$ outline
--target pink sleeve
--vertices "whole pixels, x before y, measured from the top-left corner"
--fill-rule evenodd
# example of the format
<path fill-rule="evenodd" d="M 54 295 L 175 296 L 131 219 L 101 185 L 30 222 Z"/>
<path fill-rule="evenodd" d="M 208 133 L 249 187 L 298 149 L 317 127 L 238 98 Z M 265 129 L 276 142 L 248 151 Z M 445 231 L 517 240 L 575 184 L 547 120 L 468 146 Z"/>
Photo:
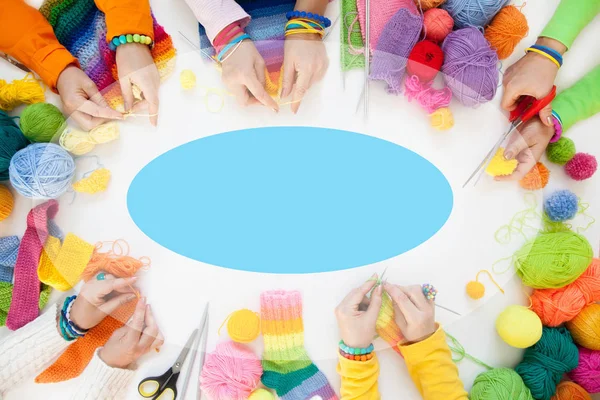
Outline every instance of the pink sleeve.
<path fill-rule="evenodd" d="M 230 24 L 237 21 L 243 21 L 243 25 L 247 24 L 250 17 L 235 0 L 185 0 L 199 22 L 206 30 L 208 38 L 212 42 L 219 32 Z"/>

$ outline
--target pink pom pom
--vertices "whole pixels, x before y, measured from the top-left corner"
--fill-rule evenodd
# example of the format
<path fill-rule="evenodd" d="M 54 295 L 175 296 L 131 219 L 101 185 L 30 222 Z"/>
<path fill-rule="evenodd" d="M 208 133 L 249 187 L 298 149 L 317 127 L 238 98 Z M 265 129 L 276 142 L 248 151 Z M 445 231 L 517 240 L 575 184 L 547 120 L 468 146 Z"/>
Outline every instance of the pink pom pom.
<path fill-rule="evenodd" d="M 444 89 L 438 90 L 431 87 L 431 83 L 425 82 L 421 82 L 417 76 L 413 75 L 414 76 L 407 76 L 405 83 L 405 95 L 409 101 L 416 99 L 419 104 L 430 114 L 440 108 L 448 107 L 452 97 L 452 92 L 447 86 Z"/>
<path fill-rule="evenodd" d="M 258 357 L 247 347 L 241 344 L 229 341 L 217 345 L 215 351 L 206 355 L 205 363 L 201 375 L 201 389 L 206 394 L 209 399 L 218 400 L 246 400 L 254 389 L 258 386 L 263 371 L 261 363 Z"/>
<path fill-rule="evenodd" d="M 582 387 L 591 394 L 600 392 L 600 351 L 593 351 L 579 346 L 579 363 L 577 367 L 568 374 L 571 379 Z"/>
<path fill-rule="evenodd" d="M 585 153 L 577 153 L 565 166 L 565 170 L 568 175 L 573 179 L 579 181 L 586 180 L 593 176 L 597 169 L 598 164 L 596 158 L 592 155 Z"/>

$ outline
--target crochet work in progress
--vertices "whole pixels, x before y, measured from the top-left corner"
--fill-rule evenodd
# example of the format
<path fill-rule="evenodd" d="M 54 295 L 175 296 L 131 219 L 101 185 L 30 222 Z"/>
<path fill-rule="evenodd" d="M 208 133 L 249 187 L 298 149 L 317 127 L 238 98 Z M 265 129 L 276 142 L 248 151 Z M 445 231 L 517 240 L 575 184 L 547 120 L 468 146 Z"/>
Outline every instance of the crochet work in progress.
<path fill-rule="evenodd" d="M 80 279 L 81 274 L 90 260 L 95 247 L 72 234 L 68 233 L 61 247 L 60 240 L 52 236 L 48 237 L 42 253 L 38 267 L 38 276 L 40 281 L 60 291 L 66 291 L 71 289 Z"/>
<path fill-rule="evenodd" d="M 52 26 L 60 43 L 67 48 L 72 55 L 78 59 L 81 67 L 97 86 L 110 106 L 123 112 L 123 103 L 116 64 L 116 52 L 110 50 L 106 41 L 107 27 L 106 29 L 105 15 L 96 6 L 93 0 L 46 0 L 41 7 L 40 11 Z M 170 75 L 174 68 L 176 51 L 173 46 L 172 39 L 156 21 L 153 16 L 154 24 L 154 45 L 151 52 L 162 82 Z"/>
<path fill-rule="evenodd" d="M 340 54 L 342 71 L 347 71 L 352 69 L 363 68 L 365 64 L 364 53 L 364 43 L 360 27 L 357 4 L 355 0 L 340 0 L 342 24 L 340 32 Z"/>
<path fill-rule="evenodd" d="M 304 347 L 304 341 L 302 311 L 302 300 L 299 292 L 269 291 L 261 294 L 261 318 L 264 343 L 262 384 L 275 390 L 280 398 L 284 400 L 303 400 L 319 396 L 324 400 L 337 400 L 337 396 L 324 375 L 310 359 Z"/>

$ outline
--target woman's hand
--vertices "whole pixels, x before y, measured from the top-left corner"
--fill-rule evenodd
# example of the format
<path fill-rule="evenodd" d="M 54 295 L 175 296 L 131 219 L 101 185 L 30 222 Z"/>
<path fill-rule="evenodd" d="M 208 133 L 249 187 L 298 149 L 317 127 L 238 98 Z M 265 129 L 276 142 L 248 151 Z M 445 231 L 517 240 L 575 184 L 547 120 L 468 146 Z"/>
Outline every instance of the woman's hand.
<path fill-rule="evenodd" d="M 377 283 L 376 279 L 371 279 L 359 287 L 351 291 L 346 297 L 338 306 L 335 311 L 341 337 L 345 344 L 350 347 L 357 348 L 367 348 L 372 342 L 376 335 L 376 323 L 382 303 L 382 285 L 378 286 L 373 292 L 370 299 L 366 297 L 371 290 Z"/>
<path fill-rule="evenodd" d="M 323 78 L 327 70 L 329 62 L 325 48 L 321 38 L 318 34 L 299 34 L 286 37 L 284 50 L 283 81 L 282 98 L 287 98 L 291 93 L 292 97 L 291 111 L 297 113 L 301 102 L 307 92 L 312 86 Z"/>
<path fill-rule="evenodd" d="M 160 82 L 160 77 L 151 54 L 150 48 L 146 45 L 138 43 L 127 43 L 117 47 L 116 54 L 116 61 L 118 72 L 120 85 L 124 100 L 124 105 L 125 111 L 131 110 L 135 100 L 132 86 L 135 85 L 141 92 L 144 99 L 143 104 L 147 107 L 151 124 L 157 126 L 159 106 L 159 98 L 158 94 Z M 136 109 L 141 107 L 136 105 Z"/>
<path fill-rule="evenodd" d="M 103 97 L 99 92 L 95 84 L 82 70 L 75 66 L 69 66 L 60 73 L 56 87 L 62 101 L 65 114 L 69 116 L 79 125 L 81 129 L 88 131 L 110 120 L 123 119 L 123 116 L 117 111 L 110 108 Z"/>
<path fill-rule="evenodd" d="M 100 351 L 98 356 L 109 366 L 116 368 L 126 368 L 136 361 L 143 355 L 153 349 L 157 350 L 164 344 L 164 339 L 157 325 L 150 306 L 146 304 L 145 299 L 143 298 L 138 301 L 134 314 L 125 326 L 115 331 Z"/>
<path fill-rule="evenodd" d="M 433 300 L 428 300 L 424 295 L 421 286 L 416 285 L 405 287 L 385 283 L 384 288 L 394 302 L 395 312 L 395 320 L 404 336 L 409 343 L 415 343 L 426 339 L 436 331 L 435 314 L 435 306 Z"/>
<path fill-rule="evenodd" d="M 132 286 L 138 277 L 126 278 L 116 278 L 112 275 L 106 273 L 105 280 L 92 279 L 84 284 L 71 309 L 70 316 L 71 320 L 79 327 L 83 329 L 91 329 L 102 321 L 106 316 L 110 314 L 120 306 L 136 298 L 137 297 Z"/>

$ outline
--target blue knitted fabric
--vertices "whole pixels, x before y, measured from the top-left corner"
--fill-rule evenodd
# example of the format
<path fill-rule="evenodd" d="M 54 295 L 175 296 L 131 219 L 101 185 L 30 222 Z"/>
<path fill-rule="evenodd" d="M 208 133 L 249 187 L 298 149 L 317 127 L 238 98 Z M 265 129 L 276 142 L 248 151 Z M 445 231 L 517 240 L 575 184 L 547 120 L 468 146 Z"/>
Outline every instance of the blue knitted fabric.
<path fill-rule="evenodd" d="M 12 283 L 13 277 L 14 268 L 17 258 L 20 241 L 17 236 L 10 236 L 6 237 L 0 238 L 0 281 L 5 282 Z"/>

